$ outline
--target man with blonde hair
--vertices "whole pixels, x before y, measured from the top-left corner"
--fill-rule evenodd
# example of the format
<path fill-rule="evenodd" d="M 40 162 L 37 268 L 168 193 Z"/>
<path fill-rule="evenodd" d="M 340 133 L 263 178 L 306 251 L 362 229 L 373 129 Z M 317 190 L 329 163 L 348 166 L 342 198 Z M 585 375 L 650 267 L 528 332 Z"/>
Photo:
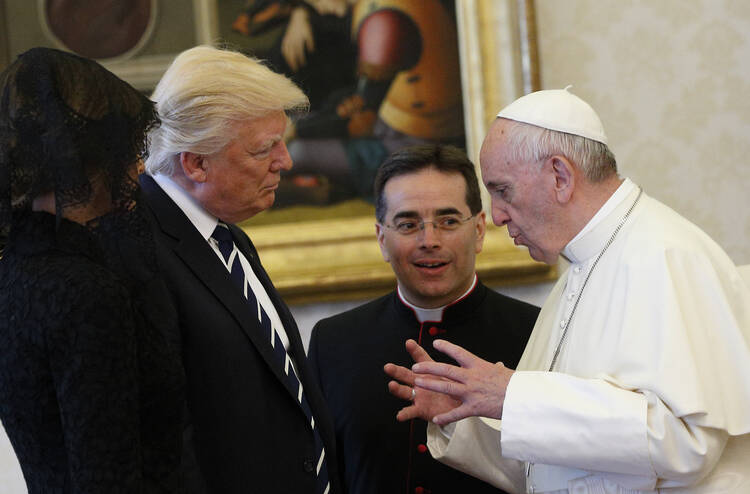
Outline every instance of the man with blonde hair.
<path fill-rule="evenodd" d="M 338 493 L 332 428 L 316 381 L 312 379 L 296 323 L 265 272 L 250 239 L 235 224 L 272 206 L 281 171 L 293 166 L 282 137 L 288 121 L 287 113 L 307 108 L 307 97 L 287 78 L 272 71 L 258 61 L 235 52 L 202 46 L 182 52 L 172 63 L 153 94 L 162 124 L 149 134 L 149 156 L 141 185 L 151 210 L 159 259 L 178 309 L 180 334 L 174 337 L 180 343 L 187 380 L 187 401 L 184 433 L 186 484 L 189 491 L 220 493 Z"/>

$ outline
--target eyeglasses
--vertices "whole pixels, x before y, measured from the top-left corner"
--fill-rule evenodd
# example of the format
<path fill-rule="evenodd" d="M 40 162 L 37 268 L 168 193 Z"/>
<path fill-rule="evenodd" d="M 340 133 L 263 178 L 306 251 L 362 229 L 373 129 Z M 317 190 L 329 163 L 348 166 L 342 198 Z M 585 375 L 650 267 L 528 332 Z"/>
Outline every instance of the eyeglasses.
<path fill-rule="evenodd" d="M 393 225 L 383 224 L 384 227 L 393 230 L 402 235 L 412 235 L 419 231 L 424 230 L 426 224 L 432 224 L 434 229 L 447 232 L 454 231 L 476 216 L 476 213 L 466 218 L 456 215 L 445 215 L 439 216 L 432 221 L 425 221 L 421 219 L 407 218 L 399 218 Z"/>

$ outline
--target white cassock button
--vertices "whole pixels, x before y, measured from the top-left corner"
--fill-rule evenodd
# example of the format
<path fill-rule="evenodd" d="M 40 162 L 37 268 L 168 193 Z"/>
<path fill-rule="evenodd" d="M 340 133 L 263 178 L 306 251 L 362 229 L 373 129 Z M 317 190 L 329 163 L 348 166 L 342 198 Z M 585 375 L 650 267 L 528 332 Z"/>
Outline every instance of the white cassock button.
<path fill-rule="evenodd" d="M 564 319 L 560 321 L 560 324 L 559 322 L 561 328 L 564 328 L 566 323 L 566 320 Z"/>
<path fill-rule="evenodd" d="M 572 301 L 575 296 L 575 292 L 571 292 L 567 295 L 567 299 Z"/>
<path fill-rule="evenodd" d="M 574 272 L 576 273 L 580 273 L 581 269 L 581 267 L 579 266 L 575 266 L 574 268 Z"/>

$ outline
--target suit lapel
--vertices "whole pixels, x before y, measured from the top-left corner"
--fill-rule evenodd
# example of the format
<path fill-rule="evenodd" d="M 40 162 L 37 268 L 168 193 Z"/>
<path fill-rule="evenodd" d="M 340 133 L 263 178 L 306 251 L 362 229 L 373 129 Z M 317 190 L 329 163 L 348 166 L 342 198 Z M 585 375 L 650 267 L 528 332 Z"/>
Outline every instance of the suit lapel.
<path fill-rule="evenodd" d="M 214 251 L 180 209 L 151 177 L 143 175 L 140 179 L 142 189 L 159 228 L 175 241 L 170 247 L 174 252 L 218 300 L 234 318 L 278 379 L 296 400 L 295 392 L 290 387 L 281 365 L 277 360 L 267 337 L 263 335 L 257 316 L 251 311 L 247 301 L 232 282 L 225 268 Z M 286 319 L 287 311 L 281 311 L 277 302 L 277 295 L 263 269 L 255 269 L 259 265 L 254 249 L 250 249 L 247 241 L 241 241 L 246 236 L 233 233 L 239 247 L 250 261 L 273 302 L 292 341 L 292 332 L 300 339 L 295 327 L 293 332 Z"/>

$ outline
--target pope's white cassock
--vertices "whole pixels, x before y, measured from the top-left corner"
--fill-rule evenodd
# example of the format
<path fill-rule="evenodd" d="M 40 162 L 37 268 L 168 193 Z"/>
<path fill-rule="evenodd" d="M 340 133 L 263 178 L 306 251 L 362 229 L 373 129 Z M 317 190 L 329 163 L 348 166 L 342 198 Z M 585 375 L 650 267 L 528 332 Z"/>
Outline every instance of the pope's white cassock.
<path fill-rule="evenodd" d="M 643 193 L 604 254 L 596 261 L 641 191 L 627 179 L 562 253 L 572 264 L 560 278 L 543 307 L 524 354 L 507 390 L 502 421 L 473 417 L 442 428 L 430 423 L 428 444 L 433 457 L 512 492 L 629 493 L 750 493 L 750 292 L 730 259 L 704 232 L 662 204 Z M 575 311 L 552 372 L 547 372 L 571 312 Z"/>

